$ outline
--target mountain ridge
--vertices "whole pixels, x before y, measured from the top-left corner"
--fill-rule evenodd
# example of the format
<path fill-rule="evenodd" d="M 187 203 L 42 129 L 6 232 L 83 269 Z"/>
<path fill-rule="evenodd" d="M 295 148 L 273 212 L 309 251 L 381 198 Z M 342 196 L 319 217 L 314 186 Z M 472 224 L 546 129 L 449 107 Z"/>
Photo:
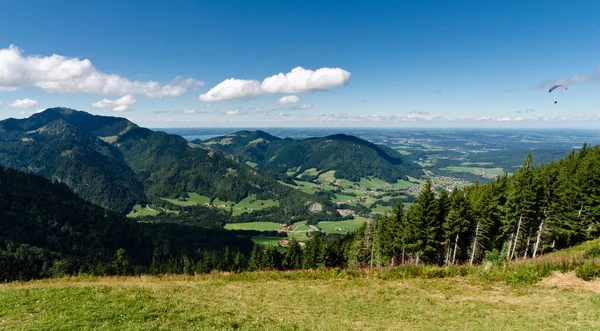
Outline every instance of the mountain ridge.
<path fill-rule="evenodd" d="M 255 162 L 258 169 L 281 175 L 292 172 L 295 177 L 307 169 L 316 168 L 319 174 L 335 169 L 337 178 L 358 181 L 363 177 L 371 176 L 380 178 L 388 182 L 395 182 L 400 179 L 407 179 L 407 176 L 419 177 L 421 173 L 420 167 L 415 164 L 411 160 L 392 149 L 385 146 L 380 146 L 357 137 L 344 134 L 337 134 L 324 137 L 316 137 L 299 140 L 275 137 L 263 131 L 241 131 L 205 140 L 193 140 L 192 142 L 205 148 L 224 151 L 233 155 L 243 162 Z"/>
<path fill-rule="evenodd" d="M 285 200 L 298 206 L 285 211 L 301 212 L 301 205 L 318 202 L 325 206 L 324 213 L 334 213 L 334 208 L 321 198 L 294 190 L 279 183 L 271 176 L 237 161 L 229 155 L 219 151 L 209 151 L 190 147 L 190 143 L 180 136 L 140 127 L 124 118 L 100 116 L 66 108 L 51 108 L 24 119 L 11 119 L 0 121 L 0 164 L 23 171 L 66 182 L 75 192 L 85 199 L 121 213 L 127 213 L 134 204 L 164 197 L 178 198 L 192 192 L 227 201 L 237 202 L 251 194 L 260 194 L 267 199 Z M 95 178 L 100 174 L 111 180 L 97 182 Z M 57 161 L 73 160 L 78 160 L 77 164 Z"/>

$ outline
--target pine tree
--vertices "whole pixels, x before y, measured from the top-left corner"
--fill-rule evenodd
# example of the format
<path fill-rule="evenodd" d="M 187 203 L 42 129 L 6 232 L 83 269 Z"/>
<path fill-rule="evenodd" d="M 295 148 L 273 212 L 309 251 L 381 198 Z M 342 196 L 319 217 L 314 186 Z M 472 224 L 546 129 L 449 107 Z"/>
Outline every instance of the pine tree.
<path fill-rule="evenodd" d="M 532 155 L 529 153 L 520 168 L 511 179 L 507 197 L 507 202 L 505 208 L 506 212 L 506 216 L 503 227 L 505 235 L 509 235 L 513 238 L 510 244 L 511 249 L 507 254 L 508 260 L 512 259 L 522 251 L 527 251 L 530 240 L 529 236 L 533 228 L 539 212 L 538 203 L 539 199 L 536 184 L 533 179 Z"/>
<path fill-rule="evenodd" d="M 268 270 L 277 270 L 281 269 L 281 259 L 282 261 L 281 255 L 277 250 L 277 248 L 273 245 L 269 245 L 265 251 L 264 252 L 262 258 L 262 265 L 263 269 Z"/>
<path fill-rule="evenodd" d="M 262 270 L 264 269 L 263 262 L 263 254 L 264 254 L 263 250 L 261 246 L 257 244 L 255 244 L 252 249 L 249 261 L 248 269 L 251 271 Z"/>
<path fill-rule="evenodd" d="M 223 271 L 232 271 L 233 267 L 233 261 L 234 257 L 231 253 L 229 249 L 229 247 L 226 247 L 224 251 L 223 255 L 219 262 L 219 269 Z"/>
<path fill-rule="evenodd" d="M 421 189 L 417 198 L 416 204 L 410 210 L 411 212 L 408 218 L 408 224 L 413 232 L 410 236 L 409 245 L 413 251 L 418 261 L 423 259 L 423 262 L 437 262 L 438 252 L 441 242 L 439 242 L 441 226 L 438 214 L 438 207 L 435 195 L 432 189 L 432 184 L 429 178 Z"/>
<path fill-rule="evenodd" d="M 233 266 L 233 271 L 236 272 L 241 272 L 247 269 L 248 269 L 248 265 L 247 261 L 245 257 L 241 252 L 237 252 L 234 259 Z"/>
<path fill-rule="evenodd" d="M 283 269 L 289 270 L 294 269 L 298 269 L 302 268 L 302 262 L 303 254 L 302 249 L 299 243 L 293 238 L 288 245 L 288 249 L 284 257 L 282 264 Z M 313 239 L 308 242 L 315 241 Z"/>
<path fill-rule="evenodd" d="M 468 233 L 473 221 L 473 216 L 469 201 L 466 197 L 466 192 L 455 188 L 449 198 L 450 205 L 448 214 L 445 219 L 443 226 L 443 243 L 446 248 L 445 264 L 450 265 L 454 265 L 457 259 L 464 260 L 468 246 Z"/>

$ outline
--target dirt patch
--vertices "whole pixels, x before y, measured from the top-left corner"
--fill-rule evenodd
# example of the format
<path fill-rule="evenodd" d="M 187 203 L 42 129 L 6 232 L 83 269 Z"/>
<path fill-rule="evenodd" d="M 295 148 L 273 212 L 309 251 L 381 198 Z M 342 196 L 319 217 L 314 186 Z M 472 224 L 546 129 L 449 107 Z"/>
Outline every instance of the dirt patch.
<path fill-rule="evenodd" d="M 585 281 L 577 277 L 574 271 L 569 273 L 553 272 L 551 276 L 543 280 L 539 284 L 540 286 L 553 287 L 560 289 L 581 290 L 588 290 L 596 293 L 600 293 L 600 278 L 592 281 Z"/>

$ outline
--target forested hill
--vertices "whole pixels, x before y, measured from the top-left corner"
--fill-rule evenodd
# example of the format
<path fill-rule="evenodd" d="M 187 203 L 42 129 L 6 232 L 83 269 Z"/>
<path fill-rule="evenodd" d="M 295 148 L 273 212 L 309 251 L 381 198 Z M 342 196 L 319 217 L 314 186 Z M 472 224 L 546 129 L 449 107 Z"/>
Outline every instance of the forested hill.
<path fill-rule="evenodd" d="M 78 273 L 80 271 L 99 274 L 112 273 L 132 273 L 136 267 L 138 272 L 151 272 L 150 268 L 166 268 L 170 264 L 183 262 L 182 258 L 198 259 L 205 250 L 223 250 L 226 246 L 233 251 L 248 253 L 252 246 L 250 239 L 240 238 L 229 231 L 171 224 L 149 224 L 137 223 L 120 215 L 85 201 L 73 194 L 64 183 L 53 183 L 43 177 L 23 173 L 13 169 L 7 169 L 0 166 L 0 267 L 0 280 L 26 279 Z M 117 254 L 118 249 L 125 250 Z"/>
<path fill-rule="evenodd" d="M 301 174 L 308 169 L 315 168 L 321 173 L 334 169 L 336 177 L 356 181 L 361 178 L 371 176 L 382 179 L 388 182 L 395 182 L 399 179 L 405 179 L 409 176 L 420 177 L 422 172 L 419 166 L 406 157 L 401 155 L 396 151 L 384 146 L 380 146 L 356 137 L 342 134 L 299 140 L 278 138 L 262 131 L 242 131 L 204 141 L 197 140 L 193 143 L 212 149 L 224 151 L 233 155 L 242 161 L 255 163 L 259 169 L 280 174 L 293 172 L 295 176 Z"/>
<path fill-rule="evenodd" d="M 432 190 L 430 181 L 422 188 L 415 203 L 405 212 L 400 208 L 396 208 L 394 213 L 372 226 L 364 228 L 355 235 L 348 258 L 349 264 L 364 265 L 369 264 L 373 252 L 376 260 L 383 264 L 402 261 L 418 261 L 435 264 L 451 264 L 476 263 L 485 257 L 501 261 L 535 256 L 541 253 L 571 246 L 600 236 L 600 146 L 588 147 L 584 145 L 580 151 L 572 151 L 566 158 L 542 166 L 534 166 L 530 153 L 521 166 L 512 176 L 505 175 L 487 184 L 476 184 L 461 190 L 455 189 L 450 195 L 445 191 L 437 195 Z M 378 242 L 374 250 L 368 242 Z"/>
<path fill-rule="evenodd" d="M 251 194 L 258 194 L 264 199 L 286 201 L 289 213 L 315 202 L 322 203 L 324 214 L 334 208 L 320 198 L 281 185 L 275 179 L 239 162 L 224 153 L 193 148 L 181 137 L 139 127 L 124 118 L 98 116 L 66 108 L 51 108 L 25 119 L 11 119 L 0 121 L 0 164 L 26 172 L 38 174 L 50 179 L 66 183 L 72 190 L 84 199 L 119 212 L 128 212 L 135 203 L 146 202 L 165 197 L 177 198 L 191 192 L 227 201 L 237 202 Z"/>

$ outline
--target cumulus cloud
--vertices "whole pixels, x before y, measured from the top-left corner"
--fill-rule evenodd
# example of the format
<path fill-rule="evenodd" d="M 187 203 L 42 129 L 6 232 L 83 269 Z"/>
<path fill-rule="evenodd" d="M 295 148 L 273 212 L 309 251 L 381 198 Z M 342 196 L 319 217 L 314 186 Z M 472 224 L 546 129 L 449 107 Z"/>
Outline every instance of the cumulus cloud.
<path fill-rule="evenodd" d="M 300 102 L 300 98 L 294 95 L 288 95 L 290 96 L 285 96 L 277 100 L 277 104 L 282 104 L 282 105 L 299 103 Z"/>
<path fill-rule="evenodd" d="M 556 80 L 552 80 L 546 79 L 541 81 L 541 82 L 530 87 L 530 89 L 541 89 L 550 87 L 551 85 L 558 84 L 568 85 L 579 84 L 584 83 L 588 81 L 600 81 L 600 68 L 596 68 L 595 74 L 589 75 L 576 75 L 566 78 Z"/>
<path fill-rule="evenodd" d="M 136 103 L 137 101 L 134 96 L 130 95 L 126 95 L 116 100 L 105 99 L 106 98 L 93 104 L 92 103 L 92 107 L 97 108 L 112 108 L 113 111 L 121 112 L 125 111 L 130 110 L 130 106 Z"/>
<path fill-rule="evenodd" d="M 346 85 L 351 77 L 348 71 L 338 68 L 321 68 L 314 71 L 300 67 L 296 67 L 286 74 L 281 73 L 265 78 L 261 83 L 257 80 L 246 80 L 231 78 L 225 80 L 214 87 L 207 92 L 199 96 L 199 100 L 207 102 L 230 100 L 267 94 L 288 93 L 303 93 L 317 91 L 325 91 L 340 86 Z"/>
<path fill-rule="evenodd" d="M 413 112 L 409 112 L 408 114 L 413 115 L 429 115 L 429 112 L 423 111 L 411 111 Z"/>
<path fill-rule="evenodd" d="M 37 106 L 38 102 L 35 100 L 30 99 L 26 98 L 27 99 L 22 99 L 16 100 L 10 104 L 9 105 L 10 107 L 19 108 L 31 108 Z"/>
<path fill-rule="evenodd" d="M 239 109 L 235 109 L 237 110 L 230 110 L 226 112 L 226 115 L 237 115 L 241 114 L 241 110 Z"/>
<path fill-rule="evenodd" d="M 171 82 L 165 85 L 152 81 L 132 81 L 115 74 L 107 74 L 98 70 L 89 59 L 71 58 L 56 54 L 49 56 L 43 56 L 37 55 L 25 56 L 22 50 L 11 44 L 8 48 L 0 49 L 0 87 L 13 90 L 23 86 L 34 86 L 49 92 L 62 93 L 83 93 L 105 95 L 124 95 L 129 94 L 144 95 L 150 97 L 168 97 L 179 96 L 187 92 L 187 87 L 203 85 L 203 82 L 188 78 L 177 77 Z"/>

